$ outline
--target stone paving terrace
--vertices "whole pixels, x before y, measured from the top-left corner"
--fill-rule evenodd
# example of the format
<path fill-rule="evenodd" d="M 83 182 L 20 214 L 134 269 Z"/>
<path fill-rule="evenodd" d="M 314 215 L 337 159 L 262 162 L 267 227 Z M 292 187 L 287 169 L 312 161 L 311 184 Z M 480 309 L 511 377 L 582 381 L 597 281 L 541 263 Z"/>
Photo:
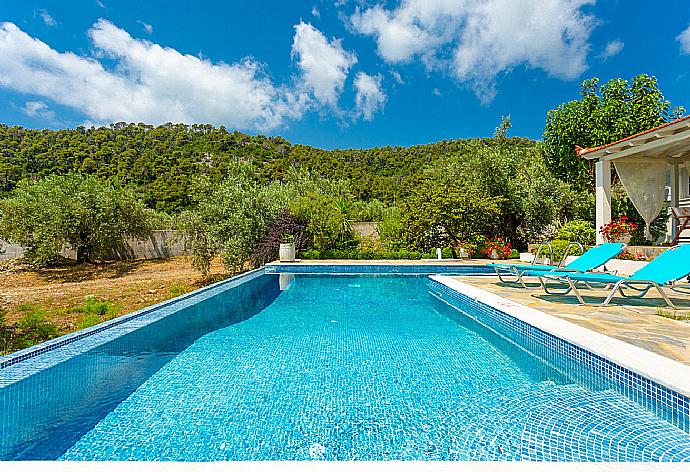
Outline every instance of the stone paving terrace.
<path fill-rule="evenodd" d="M 673 314 L 681 316 L 690 314 L 690 296 L 667 291 L 671 299 L 681 309 L 674 311 L 664 307 L 663 300 L 652 290 L 643 299 L 631 300 L 615 298 L 609 306 L 581 306 L 573 295 L 558 296 L 545 294 L 541 288 L 536 286 L 527 290 L 515 285 L 501 283 L 495 275 L 481 277 L 455 277 L 459 280 L 516 302 L 557 317 L 670 358 L 690 366 L 690 320 L 684 321 L 675 320 L 659 315 L 660 311 L 669 315 Z M 607 292 L 600 290 L 584 290 L 580 293 L 587 294 L 584 300 L 595 302 L 603 300 Z"/>

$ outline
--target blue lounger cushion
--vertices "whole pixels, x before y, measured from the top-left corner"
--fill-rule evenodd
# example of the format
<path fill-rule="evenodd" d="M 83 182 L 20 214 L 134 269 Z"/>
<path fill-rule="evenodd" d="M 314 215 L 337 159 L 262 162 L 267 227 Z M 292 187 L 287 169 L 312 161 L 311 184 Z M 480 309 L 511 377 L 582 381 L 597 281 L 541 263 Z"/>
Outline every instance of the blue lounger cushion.
<path fill-rule="evenodd" d="M 495 263 L 487 264 L 490 267 L 508 270 L 516 270 L 520 272 L 525 272 L 529 275 L 538 275 L 537 272 L 545 272 L 563 270 L 581 272 L 587 272 L 595 269 L 603 265 L 611 259 L 619 255 L 624 250 L 625 245 L 621 243 L 604 243 L 591 248 L 575 260 L 561 268 L 557 266 L 549 265 L 508 264 Z M 528 273 L 533 271 L 535 274 Z"/>

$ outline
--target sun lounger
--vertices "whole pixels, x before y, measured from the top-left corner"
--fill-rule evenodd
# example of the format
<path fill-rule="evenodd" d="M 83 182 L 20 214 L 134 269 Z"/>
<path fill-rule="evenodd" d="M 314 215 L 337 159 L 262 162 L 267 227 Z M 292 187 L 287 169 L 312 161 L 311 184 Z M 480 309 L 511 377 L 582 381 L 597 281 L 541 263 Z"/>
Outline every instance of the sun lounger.
<path fill-rule="evenodd" d="M 670 307 L 676 308 L 666 293 L 664 287 L 680 292 L 681 288 L 677 283 L 690 275 L 690 245 L 679 245 L 666 250 L 646 265 L 628 277 L 623 277 L 611 274 L 601 273 L 583 273 L 560 271 L 528 271 L 528 275 L 538 276 L 546 293 L 562 295 L 572 291 L 581 304 L 592 304 L 585 301 L 579 289 L 583 284 L 587 286 L 596 285 L 610 287 L 610 292 L 602 303 L 594 305 L 608 305 L 618 291 L 623 298 L 642 298 L 650 289 L 655 288 Z M 548 283 L 556 284 L 557 288 Z"/>
<path fill-rule="evenodd" d="M 522 278 L 528 273 L 533 276 L 537 276 L 541 272 L 545 273 L 553 271 L 572 272 L 578 272 L 582 273 L 591 271 L 603 265 L 607 262 L 621 253 L 624 249 L 625 245 L 621 243 L 603 243 L 586 251 L 575 260 L 563 266 L 528 264 L 512 264 L 498 263 L 486 264 L 493 268 L 501 281 L 505 283 L 519 283 L 526 288 L 528 287 Z M 513 280 L 505 276 L 514 277 Z"/>

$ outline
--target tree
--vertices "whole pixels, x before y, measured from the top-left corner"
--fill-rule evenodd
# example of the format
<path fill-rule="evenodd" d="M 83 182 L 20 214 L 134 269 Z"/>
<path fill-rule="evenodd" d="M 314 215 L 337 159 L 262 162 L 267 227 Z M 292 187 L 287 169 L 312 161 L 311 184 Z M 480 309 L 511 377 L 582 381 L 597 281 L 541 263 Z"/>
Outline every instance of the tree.
<path fill-rule="evenodd" d="M 684 111 L 683 107 L 672 107 L 669 101 L 664 99 L 655 77 L 643 74 L 633 78 L 631 82 L 619 78 L 611 80 L 599 88 L 599 78 L 593 78 L 583 82 L 581 88 L 581 99 L 564 103 L 555 109 L 548 112 L 543 140 L 543 146 L 548 167 L 556 176 L 580 189 L 593 190 L 593 163 L 577 156 L 575 147 L 593 147 L 606 144 L 654 127 L 681 116 Z"/>
<path fill-rule="evenodd" d="M 527 243 L 547 238 L 554 229 L 556 223 L 580 215 L 580 204 L 576 204 L 579 196 L 569 185 L 553 176 L 546 167 L 543 154 L 538 147 L 514 146 L 500 140 L 493 140 L 489 143 L 478 142 L 467 146 L 463 152 L 440 158 L 424 170 L 421 178 L 449 187 L 460 184 L 465 187 L 472 187 L 478 194 L 493 197 L 500 197 L 500 214 L 495 217 L 496 229 L 496 236 L 501 236 L 516 247 L 525 247 Z"/>
<path fill-rule="evenodd" d="M 118 248 L 126 238 L 144 239 L 150 236 L 156 219 L 155 213 L 145 207 L 132 190 L 104 182 L 95 177 L 78 174 L 68 174 L 63 176 L 51 175 L 37 182 L 23 181 L 9 198 L 0 201 L 0 237 L 26 247 L 26 259 L 38 266 L 45 266 L 56 260 L 64 247 L 71 247 L 76 253 L 78 262 L 89 262 L 109 251 Z"/>
<path fill-rule="evenodd" d="M 226 179 L 218 186 L 214 187 L 208 179 L 202 179 L 197 182 L 194 193 L 198 204 L 193 208 L 185 211 L 179 216 L 178 227 L 184 232 L 187 249 L 191 250 L 193 266 L 204 274 L 208 275 L 212 259 L 219 255 L 226 267 L 234 272 L 240 271 L 265 235 L 267 224 L 278 216 L 285 207 L 288 199 L 286 191 L 280 184 L 276 183 L 265 186 L 258 183 L 251 178 L 249 169 L 245 167 L 235 175 Z"/>
<path fill-rule="evenodd" d="M 440 185 L 432 181 L 428 181 L 417 190 L 406 203 L 403 220 L 404 233 L 407 241 L 420 250 L 427 251 L 435 247 L 453 246 L 460 242 L 466 242 L 474 236 L 494 233 L 497 227 L 497 222 L 500 215 L 500 206 L 504 198 L 487 196 L 474 188 L 463 186 L 460 182 L 453 185 Z"/>

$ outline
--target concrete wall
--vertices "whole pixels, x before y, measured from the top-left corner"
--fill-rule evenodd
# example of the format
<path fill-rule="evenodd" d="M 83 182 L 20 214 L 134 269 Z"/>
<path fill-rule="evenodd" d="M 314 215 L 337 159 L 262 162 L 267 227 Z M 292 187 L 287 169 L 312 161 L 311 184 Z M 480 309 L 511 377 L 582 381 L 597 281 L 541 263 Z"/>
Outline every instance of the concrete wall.
<path fill-rule="evenodd" d="M 126 241 L 123 247 L 104 256 L 105 259 L 119 260 L 130 259 L 155 259 L 189 254 L 184 249 L 184 237 L 178 237 L 178 232 L 173 230 L 155 230 L 149 239 L 141 241 L 132 239 Z M 0 243 L 5 251 L 0 257 L 0 261 L 18 258 L 23 254 L 24 248 L 0 240 Z M 73 259 L 76 257 L 75 252 L 67 248 L 61 253 L 64 257 Z"/>
<path fill-rule="evenodd" d="M 18 258 L 23 254 L 24 250 L 21 246 L 9 243 L 3 240 L 0 240 L 0 248 L 5 251 L 0 256 L 0 261 L 3 261 Z"/>
<path fill-rule="evenodd" d="M 378 222 L 353 222 L 351 225 L 351 229 L 355 235 L 361 238 L 376 240 L 379 240 L 378 227 Z"/>
<path fill-rule="evenodd" d="M 107 259 L 123 260 L 124 259 L 157 259 L 189 254 L 184 248 L 185 240 L 177 231 L 171 230 L 155 230 L 149 239 L 141 241 L 137 240 L 127 240 L 122 248 L 105 255 Z"/>

